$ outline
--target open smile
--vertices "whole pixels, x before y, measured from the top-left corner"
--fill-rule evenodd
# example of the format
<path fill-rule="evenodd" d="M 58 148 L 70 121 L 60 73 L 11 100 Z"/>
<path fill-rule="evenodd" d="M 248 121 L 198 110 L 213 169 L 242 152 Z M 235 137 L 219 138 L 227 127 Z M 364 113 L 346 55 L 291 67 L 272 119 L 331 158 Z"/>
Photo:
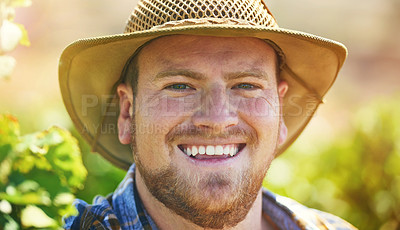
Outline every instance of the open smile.
<path fill-rule="evenodd" d="M 230 158 L 234 157 L 240 153 L 242 149 L 247 145 L 243 143 L 239 143 L 237 144 L 232 144 L 210 145 L 196 145 L 184 144 L 178 145 L 178 148 L 189 157 L 201 160 L 212 159 L 217 159 Z"/>

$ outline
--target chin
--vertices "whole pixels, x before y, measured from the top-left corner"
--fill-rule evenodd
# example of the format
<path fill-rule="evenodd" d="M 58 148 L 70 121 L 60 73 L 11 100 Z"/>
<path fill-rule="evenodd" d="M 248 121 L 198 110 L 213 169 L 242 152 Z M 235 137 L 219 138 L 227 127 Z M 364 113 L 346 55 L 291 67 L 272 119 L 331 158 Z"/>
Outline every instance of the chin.
<path fill-rule="evenodd" d="M 226 173 L 226 170 L 214 173 L 210 172 L 197 173 L 192 171 L 181 170 L 171 165 L 167 168 L 157 170 L 149 171 L 142 167 L 139 161 L 137 162 L 138 168 L 147 188 L 153 196 L 170 210 L 178 215 L 199 226 L 205 228 L 221 229 L 225 227 L 231 227 L 235 226 L 244 219 L 254 203 L 259 193 L 266 170 L 264 167 L 261 171 L 255 172 L 250 166 L 245 170 L 232 171 L 232 173 Z"/>

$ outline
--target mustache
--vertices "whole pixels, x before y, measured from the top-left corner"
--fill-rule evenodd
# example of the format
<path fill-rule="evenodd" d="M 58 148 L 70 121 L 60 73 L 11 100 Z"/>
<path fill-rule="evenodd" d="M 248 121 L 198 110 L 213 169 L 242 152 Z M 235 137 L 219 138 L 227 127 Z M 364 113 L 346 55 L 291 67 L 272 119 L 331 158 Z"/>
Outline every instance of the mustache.
<path fill-rule="evenodd" d="M 175 126 L 172 130 L 170 130 L 166 136 L 166 143 L 170 143 L 178 141 L 180 139 L 204 139 L 208 140 L 219 139 L 228 139 L 233 137 L 245 140 L 249 144 L 255 144 L 258 140 L 256 132 L 252 129 L 246 129 L 236 126 L 227 128 L 222 131 L 216 132 L 211 128 L 206 129 L 194 126 L 186 127 L 185 125 Z"/>

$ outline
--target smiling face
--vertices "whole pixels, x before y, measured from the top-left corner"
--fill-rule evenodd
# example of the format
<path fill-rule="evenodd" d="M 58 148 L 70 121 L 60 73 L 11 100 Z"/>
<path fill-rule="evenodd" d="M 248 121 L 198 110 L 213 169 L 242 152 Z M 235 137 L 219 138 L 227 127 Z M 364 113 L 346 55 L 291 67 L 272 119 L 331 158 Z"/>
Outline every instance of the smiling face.
<path fill-rule="evenodd" d="M 276 75 L 277 58 L 274 50 L 264 41 L 253 38 L 226 38 L 176 35 L 156 39 L 142 49 L 138 58 L 139 75 L 135 103 L 129 91 L 120 86 L 118 90 L 121 100 L 121 114 L 119 119 L 120 139 L 122 143 L 133 143 L 135 151 L 134 156 L 140 176 L 151 194 L 168 208 L 181 216 L 202 227 L 220 228 L 224 226 L 234 226 L 245 217 L 259 193 L 264 176 L 276 152 L 277 147 L 286 137 L 286 128 L 280 116 L 280 99 L 285 93 L 288 85 L 284 82 L 277 84 Z M 131 127 L 131 133 L 126 131 Z"/>

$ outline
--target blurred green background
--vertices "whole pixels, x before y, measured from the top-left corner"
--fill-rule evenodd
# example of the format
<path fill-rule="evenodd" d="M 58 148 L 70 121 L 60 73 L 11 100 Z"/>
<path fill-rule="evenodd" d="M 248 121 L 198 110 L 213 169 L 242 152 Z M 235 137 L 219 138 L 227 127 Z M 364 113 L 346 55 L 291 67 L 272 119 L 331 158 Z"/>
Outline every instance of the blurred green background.
<path fill-rule="evenodd" d="M 279 194 L 288 196 L 308 206 L 333 213 L 347 220 L 360 229 L 400 230 L 400 42 L 400 0 L 345 1 L 289 0 L 269 0 L 267 4 L 281 27 L 309 32 L 343 42 L 349 48 L 349 56 L 334 86 L 326 98 L 326 104 L 322 105 L 308 127 L 294 144 L 285 154 L 274 161 L 264 183 L 266 187 Z M 41 0 L 32 2 L 32 6 L 16 8 L 14 21 L 25 26 L 31 43 L 30 47 L 20 46 L 6 54 L 13 57 L 18 62 L 10 78 L 0 80 L 0 114 L 12 114 L 19 122 L 20 128 L 7 126 L 9 130 L 17 130 L 15 145 L 7 145 L 7 151 L 20 154 L 16 159 L 23 159 L 24 154 L 36 154 L 45 149 L 46 157 L 63 148 L 62 143 L 67 142 L 79 146 L 84 164 L 88 172 L 84 181 L 84 170 L 81 176 L 71 177 L 82 182 L 83 186 L 69 186 L 67 182 L 55 181 L 60 190 L 52 193 L 41 181 L 48 180 L 43 176 L 32 179 L 34 183 L 15 188 L 30 192 L 39 187 L 45 191 L 42 195 L 52 201 L 36 205 L 46 212 L 39 214 L 57 218 L 56 223 L 49 221 L 47 227 L 56 228 L 61 222 L 60 213 L 71 212 L 64 207 L 57 206 L 57 212 L 49 210 L 56 202 L 57 194 L 71 194 L 90 203 L 96 193 L 105 195 L 113 191 L 124 175 L 123 171 L 115 168 L 91 151 L 75 131 L 62 102 L 58 84 L 58 59 L 64 48 L 73 41 L 82 38 L 123 32 L 125 22 L 136 2 L 131 0 L 110 1 L 106 0 L 75 0 L 63 1 Z M 18 175 L 19 181 L 9 174 L 8 180 L 0 176 L 0 181 L 4 186 L 0 186 L 0 193 L 8 194 L 5 185 L 16 184 L 21 185 L 28 169 L 19 167 Z M 39 154 L 36 159 L 42 170 L 48 170 L 43 165 L 49 164 L 58 167 L 53 158 L 41 158 Z M 10 204 L 20 209 L 31 208 L 29 198 L 25 198 L 23 202 Z M 40 226 L 25 215 L 19 217 L 28 219 L 19 224 L 25 227 Z M 0 202 L 0 223 L 5 217 L 6 204 Z M 78 142 L 63 131 L 49 127 L 55 125 L 69 130 Z M 40 150 L 20 148 L 27 141 Z M 0 143 L 0 163 L 6 154 Z M 79 168 L 80 160 L 73 159 L 73 163 Z M 63 137 L 62 141 L 51 135 Z M 1 126 L 0 131 L 4 131 L 6 126 Z M 0 0 L 1 5 L 8 0 Z M 32 132 L 37 139 L 32 140 Z M 0 200 L 8 198 L 0 195 Z M 1 167 L 0 174 L 5 170 Z"/>

